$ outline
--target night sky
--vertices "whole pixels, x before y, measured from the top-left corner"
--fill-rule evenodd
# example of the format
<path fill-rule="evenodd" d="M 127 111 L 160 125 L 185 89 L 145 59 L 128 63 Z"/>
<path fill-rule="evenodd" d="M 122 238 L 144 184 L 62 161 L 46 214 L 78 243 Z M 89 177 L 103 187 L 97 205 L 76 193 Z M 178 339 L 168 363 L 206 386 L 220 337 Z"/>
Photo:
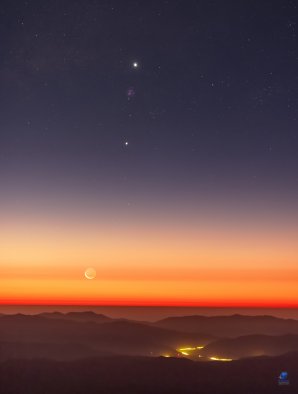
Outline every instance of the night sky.
<path fill-rule="evenodd" d="M 0 214 L 2 218 L 0 248 L 1 298 L 7 302 L 36 301 L 153 304 L 189 303 L 200 304 L 298 304 L 297 285 L 298 154 L 298 2 L 289 0 L 271 1 L 192 1 L 113 1 L 95 0 L 11 1 L 3 0 L 0 12 L 0 102 Z M 97 279 L 91 282 L 80 278 L 88 266 L 96 268 Z M 40 288 L 57 289 L 41 296 Z M 284 296 L 276 300 L 275 289 Z M 214 296 L 214 282 L 219 289 Z"/>

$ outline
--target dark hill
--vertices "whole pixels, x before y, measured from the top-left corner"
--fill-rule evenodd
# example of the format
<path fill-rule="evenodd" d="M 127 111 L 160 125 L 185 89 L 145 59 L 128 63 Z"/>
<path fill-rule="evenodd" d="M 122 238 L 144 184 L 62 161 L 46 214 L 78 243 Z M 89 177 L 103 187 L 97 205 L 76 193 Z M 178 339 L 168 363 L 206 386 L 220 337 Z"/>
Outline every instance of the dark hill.
<path fill-rule="evenodd" d="M 57 319 L 68 320 L 86 322 L 94 322 L 102 324 L 100 323 L 110 322 L 115 320 L 102 314 L 97 314 L 93 312 L 89 311 L 83 312 L 75 312 L 63 313 L 57 312 L 47 313 L 43 313 L 36 316 L 44 317 L 50 319 Z"/>
<path fill-rule="evenodd" d="M 298 335 L 269 336 L 263 335 L 252 335 L 250 336 L 245 336 L 229 339 L 221 339 L 208 344 L 205 348 L 201 350 L 200 354 L 206 357 L 210 357 L 217 356 L 215 357 L 237 359 L 247 357 L 255 357 L 263 355 L 275 356 L 287 353 L 291 351 L 298 351 Z"/>
<path fill-rule="evenodd" d="M 58 343 L 30 342 L 0 342 L 0 361 L 11 359 L 17 359 L 24 358 L 22 359 L 44 358 L 65 361 L 98 356 L 106 356 L 114 354 L 112 353 L 106 352 L 94 349 L 94 348 L 85 344 L 71 343 Z"/>
<path fill-rule="evenodd" d="M 244 335 L 258 334 L 273 335 L 298 334 L 298 320 L 288 319 L 283 319 L 270 316 L 247 316 L 239 315 L 210 317 L 193 315 L 195 316 L 171 317 L 158 321 L 154 324 L 155 326 L 185 332 L 203 332 L 209 335 L 220 337 L 236 337 Z"/>

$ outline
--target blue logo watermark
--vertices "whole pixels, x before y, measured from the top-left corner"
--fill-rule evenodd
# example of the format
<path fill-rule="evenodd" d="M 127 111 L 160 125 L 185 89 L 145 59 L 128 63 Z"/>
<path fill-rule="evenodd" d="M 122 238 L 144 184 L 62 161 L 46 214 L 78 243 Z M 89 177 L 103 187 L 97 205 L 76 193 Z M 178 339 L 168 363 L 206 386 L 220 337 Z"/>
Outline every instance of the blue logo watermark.
<path fill-rule="evenodd" d="M 281 385 L 289 385 L 289 382 L 288 373 L 284 371 L 282 372 L 281 372 L 278 378 L 278 384 Z"/>

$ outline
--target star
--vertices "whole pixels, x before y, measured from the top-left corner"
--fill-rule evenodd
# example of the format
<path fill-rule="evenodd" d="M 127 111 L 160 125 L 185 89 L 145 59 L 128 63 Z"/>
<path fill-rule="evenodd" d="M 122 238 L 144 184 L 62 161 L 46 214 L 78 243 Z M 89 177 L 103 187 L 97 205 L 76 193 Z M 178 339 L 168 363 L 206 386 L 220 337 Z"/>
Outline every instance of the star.
<path fill-rule="evenodd" d="M 135 69 L 139 68 L 139 63 L 135 61 L 135 62 L 132 63 L 132 67 Z"/>
<path fill-rule="evenodd" d="M 125 141 L 124 144 L 125 148 L 126 147 L 129 145 L 128 141 Z"/>

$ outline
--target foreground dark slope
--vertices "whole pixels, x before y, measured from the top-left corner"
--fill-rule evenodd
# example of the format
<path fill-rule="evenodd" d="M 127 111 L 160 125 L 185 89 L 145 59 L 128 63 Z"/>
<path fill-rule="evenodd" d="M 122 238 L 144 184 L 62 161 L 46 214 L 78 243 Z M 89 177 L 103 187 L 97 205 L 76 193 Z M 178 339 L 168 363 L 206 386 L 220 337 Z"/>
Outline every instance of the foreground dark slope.
<path fill-rule="evenodd" d="M 97 393 L 108 394 L 171 394 L 237 394 L 257 394 L 298 393 L 298 354 L 289 354 L 276 358 L 260 358 L 224 363 L 219 362 L 201 363 L 183 359 L 116 357 L 109 357 L 79 360 L 74 362 L 58 362 L 46 360 L 12 360 L 0 363 L 0 392 L 8 394 L 37 394 L 41 393 L 70 394 L 93 394 Z M 290 387 L 278 387 L 277 378 L 281 370 L 287 370 L 290 378 Z"/>
<path fill-rule="evenodd" d="M 235 337 L 254 334 L 275 335 L 298 334 L 298 320 L 277 318 L 272 316 L 246 316 L 242 315 L 222 316 L 214 316 L 210 317 L 194 315 L 195 316 L 170 317 L 156 322 L 153 324 L 157 327 L 165 328 L 185 332 L 204 332 L 210 335 L 221 337 Z"/>

